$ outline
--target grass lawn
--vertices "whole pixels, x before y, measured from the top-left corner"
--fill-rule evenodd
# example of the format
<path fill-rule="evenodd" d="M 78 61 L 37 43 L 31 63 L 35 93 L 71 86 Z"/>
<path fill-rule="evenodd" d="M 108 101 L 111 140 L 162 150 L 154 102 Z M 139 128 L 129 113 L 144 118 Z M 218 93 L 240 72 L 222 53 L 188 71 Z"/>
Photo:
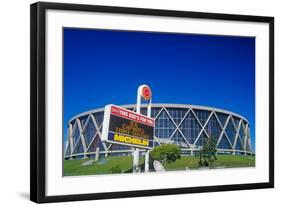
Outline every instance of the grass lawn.
<path fill-rule="evenodd" d="M 132 156 L 113 156 L 115 157 L 110 157 L 106 158 L 107 162 L 104 164 L 99 164 L 95 161 L 92 165 L 86 166 L 82 166 L 82 164 L 86 161 L 91 160 L 89 159 L 82 159 L 64 160 L 64 175 L 67 176 L 87 175 L 100 174 L 104 174 L 121 173 L 132 172 L 132 168 L 133 158 Z M 144 164 L 144 158 L 140 156 L 140 161 L 139 159 L 140 164 Z"/>
<path fill-rule="evenodd" d="M 85 166 L 81 166 L 85 162 L 91 159 L 84 159 L 64 160 L 64 175 L 67 176 L 90 175 L 102 174 L 125 173 L 132 173 L 132 166 L 133 160 L 132 156 L 114 156 L 106 158 L 106 163 L 102 164 L 95 162 L 91 165 Z M 217 158 L 218 158 L 211 166 L 211 168 L 224 168 L 245 167 L 255 167 L 255 156 L 244 156 L 222 155 L 218 155 Z M 192 156 L 183 156 L 175 162 L 168 164 L 164 166 L 167 171 L 178 170 L 185 170 L 187 166 L 190 169 L 198 169 L 198 157 Z M 144 162 L 144 157 L 140 157 L 140 166 L 144 167 L 143 166 Z"/>
<path fill-rule="evenodd" d="M 255 157 L 253 156 L 243 156 L 223 155 L 217 155 L 217 160 L 210 165 L 210 168 L 226 168 L 245 167 L 254 167 L 255 165 Z M 183 156 L 178 160 L 172 163 L 165 165 L 165 169 L 168 170 L 182 170 L 186 168 L 187 167 L 190 169 L 197 169 L 199 168 L 198 163 L 198 157 L 192 156 Z"/>

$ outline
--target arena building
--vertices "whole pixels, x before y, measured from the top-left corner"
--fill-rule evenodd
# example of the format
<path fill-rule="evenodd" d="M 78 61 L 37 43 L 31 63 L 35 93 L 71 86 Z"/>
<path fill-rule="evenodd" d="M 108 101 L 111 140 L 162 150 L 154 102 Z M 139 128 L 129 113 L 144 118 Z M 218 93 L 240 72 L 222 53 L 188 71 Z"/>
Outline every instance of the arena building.
<path fill-rule="evenodd" d="M 194 155 L 208 138 L 212 137 L 216 142 L 218 154 L 222 154 L 245 155 L 252 154 L 249 122 L 243 117 L 235 113 L 225 110 L 202 106 L 179 104 L 152 104 L 151 113 L 151 117 L 155 118 L 155 126 L 154 147 L 164 143 L 173 143 L 180 146 L 183 155 Z M 128 146 L 105 143 L 101 141 L 101 137 L 104 107 L 88 111 L 75 116 L 68 122 L 67 137 L 64 152 L 64 159 L 91 157 L 95 157 L 97 149 L 100 156 L 128 155 L 132 154 L 132 148 Z M 123 105 L 124 108 L 135 111 L 136 105 Z M 141 113 L 146 115 L 147 107 L 141 107 Z"/>

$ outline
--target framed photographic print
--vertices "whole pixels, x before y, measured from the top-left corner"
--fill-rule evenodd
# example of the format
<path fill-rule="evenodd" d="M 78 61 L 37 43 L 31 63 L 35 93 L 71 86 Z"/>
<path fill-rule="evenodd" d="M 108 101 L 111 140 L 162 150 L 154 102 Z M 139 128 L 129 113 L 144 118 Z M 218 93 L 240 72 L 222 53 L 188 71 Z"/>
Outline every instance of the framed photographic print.
<path fill-rule="evenodd" d="M 116 198 L 248 189 L 274 188 L 274 17 L 222 14 L 180 11 L 39 2 L 31 5 L 31 170 L 30 200 L 38 203 L 64 201 Z"/>

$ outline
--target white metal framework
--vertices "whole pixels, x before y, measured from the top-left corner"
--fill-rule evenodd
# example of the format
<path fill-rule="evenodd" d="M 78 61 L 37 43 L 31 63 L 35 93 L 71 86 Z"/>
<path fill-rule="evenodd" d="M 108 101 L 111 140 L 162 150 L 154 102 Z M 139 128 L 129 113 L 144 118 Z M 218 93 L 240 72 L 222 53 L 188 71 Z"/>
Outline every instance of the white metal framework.
<path fill-rule="evenodd" d="M 237 114 L 225 110 L 202 106 L 175 104 L 152 104 L 151 115 L 155 120 L 155 125 L 154 147 L 164 143 L 174 143 L 181 147 L 182 154 L 192 155 L 199 150 L 203 144 L 205 139 L 212 138 L 216 140 L 218 154 L 252 154 L 250 130 L 249 122 L 243 117 Z M 103 116 L 103 108 L 93 110 L 77 115 L 70 120 L 68 124 L 67 135 L 67 139 L 65 144 L 64 155 L 64 159 L 70 159 L 74 157 L 94 157 L 96 152 L 97 147 L 99 147 L 99 153 L 104 156 L 113 155 L 125 155 L 132 154 L 132 148 L 127 146 L 110 144 L 101 142 L 101 135 Z M 132 110 L 135 110 L 136 105 L 123 105 L 122 107 Z M 141 113 L 146 114 L 147 110 L 143 106 Z"/>

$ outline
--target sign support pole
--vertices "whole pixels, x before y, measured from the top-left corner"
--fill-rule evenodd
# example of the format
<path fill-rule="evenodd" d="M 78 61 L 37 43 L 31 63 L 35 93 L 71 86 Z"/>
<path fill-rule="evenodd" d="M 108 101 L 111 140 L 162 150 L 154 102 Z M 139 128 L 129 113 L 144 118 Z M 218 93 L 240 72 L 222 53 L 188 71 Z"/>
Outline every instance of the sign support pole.
<path fill-rule="evenodd" d="M 133 151 L 133 173 L 137 173 L 139 169 L 138 164 L 139 166 L 139 150 L 138 148 L 134 148 Z M 141 100 L 141 86 L 139 86 L 138 89 L 137 94 L 137 98 L 136 113 L 140 114 Z"/>
<path fill-rule="evenodd" d="M 136 109 L 136 113 L 140 114 L 141 104 L 141 99 L 144 98 L 144 100 L 148 100 L 147 112 L 147 116 L 150 117 L 151 117 L 151 105 L 152 101 L 151 96 L 151 92 L 150 88 L 146 85 L 142 85 L 138 87 L 137 96 L 137 102 Z M 138 166 L 139 162 L 139 150 L 137 147 L 133 152 L 134 159 L 133 162 L 133 173 L 134 173 L 138 172 L 139 168 Z M 148 172 L 149 170 L 149 150 L 146 150 L 145 159 L 145 172 Z"/>
<path fill-rule="evenodd" d="M 149 172 L 149 158 L 150 152 L 151 151 L 147 150 L 145 156 L 145 172 Z"/>
<path fill-rule="evenodd" d="M 146 151 L 145 160 L 145 172 L 149 172 L 149 160 L 150 150 L 148 150 Z M 152 100 L 150 97 L 149 103 L 147 109 L 147 116 L 150 117 L 151 117 L 151 108 Z"/>
<path fill-rule="evenodd" d="M 133 162 L 133 173 L 138 173 L 139 171 L 139 148 L 135 148 L 133 152 L 133 157 L 134 155 Z"/>

